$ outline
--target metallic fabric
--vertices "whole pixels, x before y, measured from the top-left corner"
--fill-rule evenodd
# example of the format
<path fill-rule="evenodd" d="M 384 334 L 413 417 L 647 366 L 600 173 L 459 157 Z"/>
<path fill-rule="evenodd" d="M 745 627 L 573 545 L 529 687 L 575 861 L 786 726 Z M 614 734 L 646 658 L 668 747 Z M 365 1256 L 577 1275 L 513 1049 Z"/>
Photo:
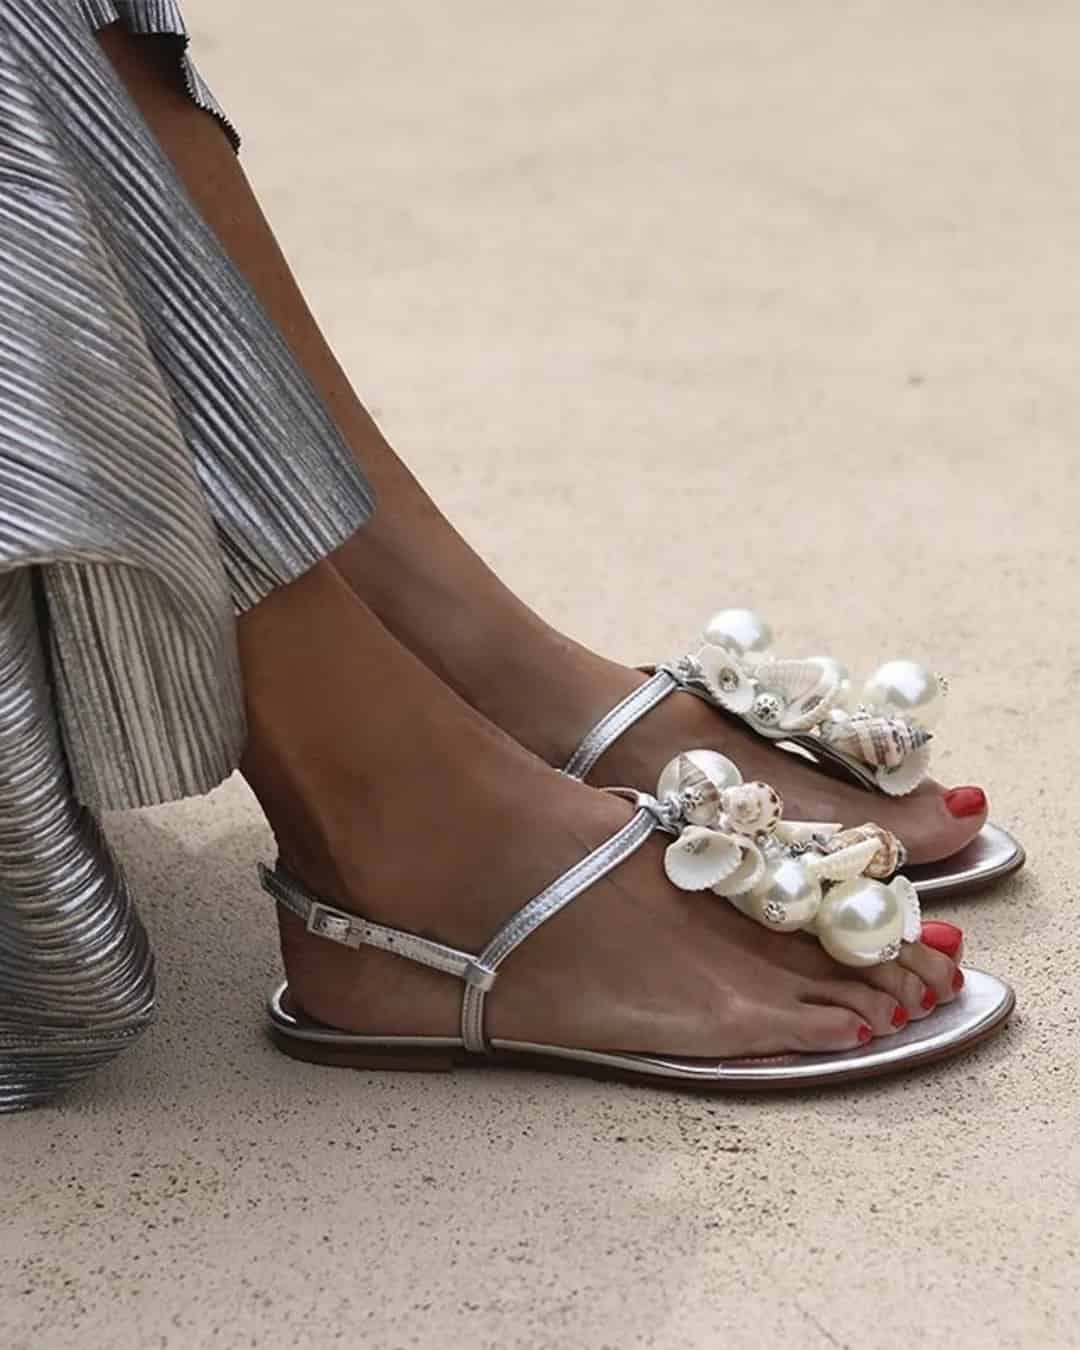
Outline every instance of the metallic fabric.
<path fill-rule="evenodd" d="M 94 27 L 119 17 L 136 30 L 185 35 L 176 5 L 114 0 L 0 0 L 0 603 L 0 1109 L 40 1099 L 124 1044 L 145 1021 L 151 1000 L 151 965 L 127 893 L 87 808 L 126 808 L 208 791 L 235 767 L 246 736 L 233 617 L 323 558 L 368 518 L 373 500 L 348 448 L 278 333 L 201 218 L 94 40 Z M 191 72 L 192 96 L 215 112 L 209 93 Z"/>
<path fill-rule="evenodd" d="M 603 755 L 617 740 L 670 695 L 680 690 L 679 682 L 665 670 L 661 669 L 612 708 L 585 734 L 562 771 L 567 776 L 584 781 Z"/>

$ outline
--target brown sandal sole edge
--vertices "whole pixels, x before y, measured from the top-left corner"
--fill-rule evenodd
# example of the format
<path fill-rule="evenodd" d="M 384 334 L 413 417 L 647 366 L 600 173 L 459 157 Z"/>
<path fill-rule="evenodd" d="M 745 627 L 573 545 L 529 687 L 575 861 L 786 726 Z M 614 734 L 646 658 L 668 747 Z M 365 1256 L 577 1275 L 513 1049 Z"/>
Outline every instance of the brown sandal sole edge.
<path fill-rule="evenodd" d="M 490 1055 L 469 1054 L 455 1037 L 368 1037 L 337 1031 L 287 1008 L 288 985 L 284 983 L 274 990 L 268 1002 L 271 1035 L 278 1049 L 290 1057 L 314 1064 L 371 1071 L 446 1072 L 459 1068 L 502 1067 L 575 1074 L 694 1091 L 758 1091 L 842 1085 L 865 1078 L 879 1077 L 933 1064 L 966 1051 L 1003 1030 L 1016 1005 L 1014 991 L 996 976 L 965 966 L 965 987 L 955 1000 L 893 1036 L 872 1042 L 869 1046 L 837 1054 L 796 1054 L 765 1058 L 716 1061 L 586 1050 L 492 1039 Z"/>

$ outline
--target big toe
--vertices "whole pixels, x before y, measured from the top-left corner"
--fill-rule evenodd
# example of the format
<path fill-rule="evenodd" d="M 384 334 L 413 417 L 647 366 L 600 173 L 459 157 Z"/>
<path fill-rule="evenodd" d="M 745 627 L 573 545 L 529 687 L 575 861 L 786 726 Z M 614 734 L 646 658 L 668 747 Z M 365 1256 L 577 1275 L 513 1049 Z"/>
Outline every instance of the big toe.
<path fill-rule="evenodd" d="M 927 781 L 907 797 L 886 801 L 878 798 L 868 815 L 896 834 L 904 842 L 908 862 L 913 865 L 933 862 L 953 856 L 973 840 L 986 821 L 988 808 L 986 795 L 980 787 L 968 786 L 947 789 L 934 781 Z"/>

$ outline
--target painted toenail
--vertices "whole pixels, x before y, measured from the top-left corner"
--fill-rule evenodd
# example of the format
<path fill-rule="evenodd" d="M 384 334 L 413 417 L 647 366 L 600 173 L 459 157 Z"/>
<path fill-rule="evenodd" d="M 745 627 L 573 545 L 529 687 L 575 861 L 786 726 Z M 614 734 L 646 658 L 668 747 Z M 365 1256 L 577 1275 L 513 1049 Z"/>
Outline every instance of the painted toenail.
<path fill-rule="evenodd" d="M 952 988 L 954 992 L 958 992 L 964 987 L 965 979 L 963 971 L 958 969 L 954 975 L 952 982 Z"/>
<path fill-rule="evenodd" d="M 986 809 L 987 801 L 985 794 L 982 789 L 976 786 L 965 786 L 952 789 L 944 794 L 944 799 L 949 812 L 956 818 L 965 818 L 982 813 Z"/>
<path fill-rule="evenodd" d="M 944 921 L 927 921 L 922 924 L 921 940 L 924 944 L 946 955 L 951 959 L 955 959 L 963 943 L 963 930 L 955 925 Z"/>
<path fill-rule="evenodd" d="M 870 1041 L 873 1035 L 871 1027 L 865 1024 L 861 1024 L 858 1030 L 858 1040 L 860 1044 L 864 1044 Z"/>
<path fill-rule="evenodd" d="M 909 1015 L 906 1010 L 901 1005 L 897 1005 L 891 1019 L 892 1025 L 898 1029 L 902 1028 L 909 1022 Z"/>
<path fill-rule="evenodd" d="M 921 1003 L 921 1007 L 927 1011 L 932 1010 L 936 1005 L 938 1001 L 938 997 L 935 991 L 931 988 L 927 988 L 924 993 Z"/>

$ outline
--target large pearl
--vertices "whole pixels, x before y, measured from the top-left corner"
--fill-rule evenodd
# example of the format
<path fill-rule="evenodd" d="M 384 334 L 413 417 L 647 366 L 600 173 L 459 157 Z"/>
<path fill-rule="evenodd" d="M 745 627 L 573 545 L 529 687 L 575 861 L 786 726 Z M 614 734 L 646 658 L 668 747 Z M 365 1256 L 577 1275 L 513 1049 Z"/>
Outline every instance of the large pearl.
<path fill-rule="evenodd" d="M 858 877 L 828 889 L 817 914 L 815 930 L 823 947 L 837 962 L 856 967 L 869 967 L 880 963 L 902 941 L 904 929 L 904 912 L 898 896 L 881 882 L 864 877 Z"/>
<path fill-rule="evenodd" d="M 940 718 L 944 702 L 941 684 L 935 673 L 922 664 L 908 660 L 894 660 L 885 663 L 876 669 L 866 682 L 862 696 L 866 704 L 914 722 L 927 729 L 931 728 Z"/>
<path fill-rule="evenodd" d="M 727 609 L 714 614 L 705 627 L 703 635 L 706 641 L 712 644 L 729 648 L 740 654 L 752 652 L 759 654 L 764 652 L 771 646 L 773 639 L 769 626 L 760 615 L 749 609 Z"/>
<path fill-rule="evenodd" d="M 743 781 L 741 773 L 732 761 L 720 753 L 705 749 L 690 750 L 670 761 L 663 769 L 658 782 L 657 795 L 660 800 L 679 791 L 679 760 L 683 758 L 690 760 L 719 790 L 738 785 Z"/>
<path fill-rule="evenodd" d="M 808 925 L 814 918 L 822 901 L 822 886 L 801 860 L 785 855 L 768 861 L 762 879 L 740 907 L 751 917 L 775 931 L 792 932 Z"/>

